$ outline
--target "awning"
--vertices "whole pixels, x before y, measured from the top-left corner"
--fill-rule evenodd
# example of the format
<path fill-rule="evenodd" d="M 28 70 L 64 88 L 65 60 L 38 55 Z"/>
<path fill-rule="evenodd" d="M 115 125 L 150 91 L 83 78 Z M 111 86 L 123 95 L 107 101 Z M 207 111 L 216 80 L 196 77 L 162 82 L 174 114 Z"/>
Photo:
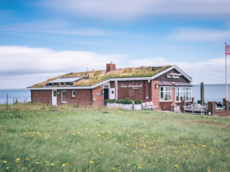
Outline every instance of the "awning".
<path fill-rule="evenodd" d="M 189 83 L 181 82 L 174 82 L 164 81 L 160 81 L 159 86 L 168 86 L 183 87 L 191 87 L 193 86 Z"/>

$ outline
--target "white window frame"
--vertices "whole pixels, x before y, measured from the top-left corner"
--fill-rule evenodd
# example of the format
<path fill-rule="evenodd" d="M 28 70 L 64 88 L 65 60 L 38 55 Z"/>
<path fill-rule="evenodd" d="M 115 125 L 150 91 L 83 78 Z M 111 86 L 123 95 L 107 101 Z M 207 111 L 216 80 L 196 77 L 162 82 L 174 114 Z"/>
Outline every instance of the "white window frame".
<path fill-rule="evenodd" d="M 72 97 L 75 97 L 75 90 L 72 90 Z M 74 94 L 73 95 L 73 93 L 74 93 Z"/>
<path fill-rule="evenodd" d="M 177 87 L 175 89 L 175 101 L 177 102 L 181 102 L 181 96 L 182 94 L 181 93 L 183 92 L 185 96 L 185 99 L 184 101 L 190 102 L 189 101 L 192 101 L 192 89 L 191 87 Z M 176 100 L 177 96 L 177 91 L 178 93 L 179 91 L 179 101 Z M 189 96 L 189 92 L 191 96 L 189 97 Z M 180 90 L 178 91 L 177 90 L 177 88 Z M 188 97 L 186 97 L 187 94 L 188 96 Z M 188 98 L 187 101 L 186 99 L 187 98 Z M 189 100 L 189 99 L 190 97 L 191 99 Z M 182 90 L 183 89 L 185 90 Z"/>
<path fill-rule="evenodd" d="M 171 86 L 160 86 L 160 102 L 171 102 L 172 100 L 172 87 Z M 171 92 L 171 100 L 163 100 L 161 98 L 161 91 L 162 93 L 161 88 L 163 88 L 163 98 L 165 99 L 165 93 L 168 92 L 166 93 Z M 171 91 L 165 91 L 165 88 L 167 87 L 171 89 Z"/>
<path fill-rule="evenodd" d="M 63 101 L 63 97 L 62 93 L 65 92 L 66 94 L 66 91 L 61 91 L 61 102 L 63 103 L 67 103 L 67 93 L 66 96 L 66 101 Z"/>

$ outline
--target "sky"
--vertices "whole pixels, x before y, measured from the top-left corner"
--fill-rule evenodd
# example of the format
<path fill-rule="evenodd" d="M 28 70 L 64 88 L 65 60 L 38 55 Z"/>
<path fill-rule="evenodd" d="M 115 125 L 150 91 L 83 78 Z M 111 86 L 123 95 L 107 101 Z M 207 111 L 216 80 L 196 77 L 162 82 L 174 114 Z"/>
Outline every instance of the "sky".
<path fill-rule="evenodd" d="M 46 80 L 56 76 L 71 72 L 80 72 L 88 70 L 105 70 L 106 64 L 111 62 L 115 63 L 117 68 L 147 66 L 176 65 L 193 78 L 192 84 L 199 84 L 203 82 L 206 84 L 221 84 L 225 83 L 225 42 L 230 43 L 230 0 L 224 0 L 125 0 L 35 0 L 31 1 L 23 0 L 12 0 L 10 1 L 0 0 L 0 88 L 24 88 Z M 230 62 L 228 62 L 228 80 L 230 84 Z M 230 61 L 230 55 L 227 60 Z"/>

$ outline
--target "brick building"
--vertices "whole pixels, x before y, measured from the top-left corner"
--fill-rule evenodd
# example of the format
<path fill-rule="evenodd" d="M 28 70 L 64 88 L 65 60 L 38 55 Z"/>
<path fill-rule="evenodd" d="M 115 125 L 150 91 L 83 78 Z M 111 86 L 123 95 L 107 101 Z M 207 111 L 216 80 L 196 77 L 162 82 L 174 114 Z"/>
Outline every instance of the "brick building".
<path fill-rule="evenodd" d="M 74 104 L 98 106 L 102 106 L 105 104 L 105 100 L 110 99 L 118 99 L 129 98 L 133 100 L 140 99 L 144 102 L 152 101 L 161 110 L 169 110 L 171 105 L 175 104 L 180 105 L 182 101 L 188 102 L 192 102 L 192 87 L 191 83 L 193 79 L 176 66 L 164 66 L 158 67 L 154 66 L 134 68 L 129 68 L 117 69 L 115 64 L 109 63 L 111 64 L 106 64 L 106 70 L 96 71 L 92 70 L 87 72 L 69 73 L 34 85 L 28 88 L 31 92 L 32 103 L 37 102 L 58 105 L 67 103 Z"/>

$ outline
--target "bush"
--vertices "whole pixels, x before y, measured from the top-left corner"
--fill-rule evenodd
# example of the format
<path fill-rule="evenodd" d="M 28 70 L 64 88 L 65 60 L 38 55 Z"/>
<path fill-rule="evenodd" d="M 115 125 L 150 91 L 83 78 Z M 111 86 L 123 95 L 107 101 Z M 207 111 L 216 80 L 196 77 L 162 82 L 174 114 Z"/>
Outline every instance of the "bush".
<path fill-rule="evenodd" d="M 121 100 L 116 100 L 116 102 L 114 102 L 120 104 L 121 102 Z"/>
<path fill-rule="evenodd" d="M 123 99 L 121 101 L 122 104 L 132 104 L 132 103 L 131 99 L 127 98 Z"/>
<path fill-rule="evenodd" d="M 197 100 L 197 103 L 200 104 L 201 104 L 201 100 Z"/>
<path fill-rule="evenodd" d="M 134 104 L 142 104 L 142 100 L 140 99 L 136 99 L 134 102 Z"/>
<path fill-rule="evenodd" d="M 116 99 L 107 99 L 106 102 L 109 103 L 115 103 L 116 101 Z"/>

